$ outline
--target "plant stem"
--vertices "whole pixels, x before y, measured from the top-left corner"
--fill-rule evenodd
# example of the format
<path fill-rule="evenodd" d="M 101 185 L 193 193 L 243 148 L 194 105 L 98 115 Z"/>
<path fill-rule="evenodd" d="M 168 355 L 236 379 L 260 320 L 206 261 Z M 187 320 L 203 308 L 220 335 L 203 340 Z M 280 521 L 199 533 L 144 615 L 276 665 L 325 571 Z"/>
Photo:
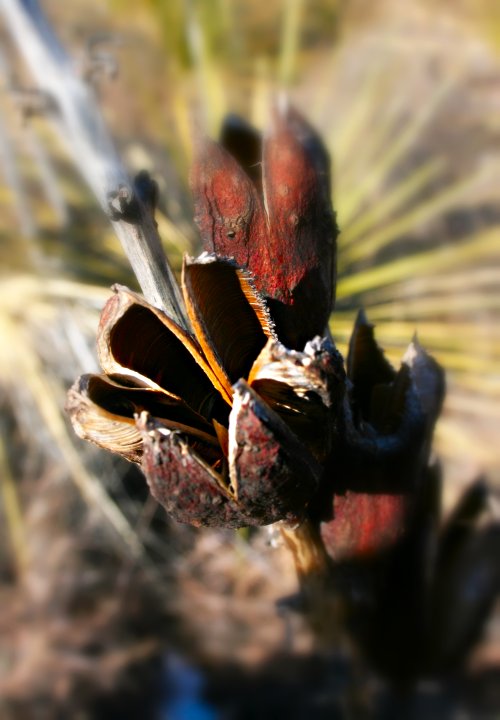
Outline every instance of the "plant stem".
<path fill-rule="evenodd" d="M 109 214 L 110 197 L 115 197 L 126 187 L 128 198 L 134 201 L 139 209 L 133 219 L 117 217 L 112 224 L 128 258 L 146 299 L 154 305 L 162 309 L 186 329 L 188 324 L 177 283 L 164 252 L 152 213 L 132 191 L 130 182 L 113 144 L 91 88 L 85 84 L 75 71 L 73 61 L 60 44 L 36 0 L 4 0 L 0 6 L 12 36 L 31 73 L 39 92 L 45 97 L 51 120 L 58 136 L 65 144 L 76 166 L 94 193 L 103 210 Z"/>

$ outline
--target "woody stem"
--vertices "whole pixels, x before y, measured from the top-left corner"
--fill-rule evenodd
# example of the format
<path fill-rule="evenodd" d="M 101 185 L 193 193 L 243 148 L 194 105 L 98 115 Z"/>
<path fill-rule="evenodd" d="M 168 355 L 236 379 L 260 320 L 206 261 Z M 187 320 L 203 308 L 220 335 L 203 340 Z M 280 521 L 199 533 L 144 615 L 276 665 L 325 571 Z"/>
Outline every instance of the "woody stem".
<path fill-rule="evenodd" d="M 317 639 L 322 646 L 332 648 L 339 636 L 339 630 L 343 613 L 343 604 L 339 595 L 335 590 L 333 565 L 326 552 L 317 528 L 308 518 L 296 529 L 282 527 L 281 532 L 284 540 L 293 557 L 304 602 L 306 617 Z"/>
<path fill-rule="evenodd" d="M 46 100 L 50 119 L 59 140 L 64 143 L 77 168 L 94 193 L 103 210 L 110 214 L 110 199 L 121 195 L 124 200 L 122 216 L 114 214 L 112 224 L 147 300 L 162 309 L 186 329 L 188 324 L 176 280 L 163 249 L 151 210 L 132 190 L 130 181 L 113 144 L 91 88 L 75 73 L 75 63 L 59 42 L 36 0 L 11 0 L 0 4 L 6 23 L 40 93 Z M 134 214 L 126 213 L 126 205 L 133 201 L 135 210 Z"/>

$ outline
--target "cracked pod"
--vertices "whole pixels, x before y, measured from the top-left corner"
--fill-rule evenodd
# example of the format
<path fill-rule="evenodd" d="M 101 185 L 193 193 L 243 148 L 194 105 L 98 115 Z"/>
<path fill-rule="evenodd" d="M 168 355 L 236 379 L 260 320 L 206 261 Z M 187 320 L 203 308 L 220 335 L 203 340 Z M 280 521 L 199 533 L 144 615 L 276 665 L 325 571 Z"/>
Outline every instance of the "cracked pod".
<path fill-rule="evenodd" d="M 103 311 L 98 333 L 98 355 L 103 374 L 82 376 L 69 392 L 67 408 L 77 434 L 142 465 L 152 493 L 175 519 L 199 525 L 260 525 L 282 520 L 293 523 L 305 517 L 317 524 L 318 535 L 331 559 L 369 556 L 398 542 L 407 530 L 428 458 L 431 434 L 444 391 L 441 369 L 413 342 L 399 372 L 394 371 L 373 339 L 373 330 L 361 313 L 353 333 L 345 372 L 342 359 L 329 339 L 328 325 L 334 301 L 336 224 L 332 208 L 329 158 L 321 140 L 305 120 L 291 108 L 275 109 L 270 128 L 262 137 L 242 121 L 230 120 L 223 127 L 222 142 L 199 141 L 191 179 L 197 222 L 205 252 L 197 259 L 185 258 L 181 281 L 182 296 L 190 328 L 184 331 L 173 319 L 128 289 L 118 285 Z"/>
<path fill-rule="evenodd" d="M 68 394 L 67 408 L 76 432 L 84 438 L 140 464 L 154 496 L 176 520 L 197 525 L 239 526 L 268 524 L 280 520 L 295 522 L 302 517 L 318 486 L 322 471 L 314 427 L 320 417 L 325 431 L 322 448 L 328 440 L 328 421 L 332 399 L 344 382 L 341 360 L 328 340 L 309 342 L 302 353 L 285 349 L 275 338 L 273 323 L 249 273 L 231 261 L 204 254 L 199 259 L 185 259 L 182 276 L 182 293 L 193 331 L 189 333 L 139 295 L 118 285 L 102 312 L 98 335 L 98 354 L 103 374 L 81 376 Z"/>
<path fill-rule="evenodd" d="M 211 464 L 209 458 L 210 452 L 199 442 L 195 448 L 182 433 L 167 429 L 144 412 L 136 423 L 143 438 L 143 469 L 153 496 L 163 505 L 174 519 L 197 525 L 234 527 L 269 524 L 281 520 L 297 522 L 318 484 L 321 468 L 280 417 L 256 395 L 244 381 L 240 380 L 235 386 L 232 409 L 227 436 L 227 453 L 220 464 Z"/>
<path fill-rule="evenodd" d="M 341 437 L 332 456 L 331 480 L 326 483 L 327 493 L 334 501 L 324 501 L 319 511 L 321 537 L 331 558 L 339 562 L 354 558 L 367 558 L 393 546 L 405 536 L 425 483 L 433 428 L 440 411 L 444 394 L 444 374 L 439 365 L 425 352 L 416 339 L 410 344 L 398 373 L 390 366 L 374 338 L 373 329 L 362 312 L 358 316 L 351 339 L 347 363 L 347 374 L 351 384 L 345 405 Z"/>
<path fill-rule="evenodd" d="M 196 524 L 230 526 L 265 524 L 283 519 L 293 523 L 304 516 L 318 487 L 331 446 L 339 399 L 343 397 L 345 377 L 341 358 L 324 335 L 333 300 L 336 228 L 332 212 L 328 156 L 319 138 L 299 114 L 288 109 L 274 112 L 271 130 L 262 138 L 243 123 L 227 122 L 223 131 L 223 144 L 201 141 L 191 178 L 198 226 L 206 252 L 198 258 L 184 260 L 181 288 L 190 330 L 183 330 L 174 320 L 125 287 L 117 286 L 103 311 L 98 333 L 98 355 L 103 374 L 82 376 L 68 393 L 67 409 L 78 435 L 142 465 L 153 494 L 177 520 Z"/>
<path fill-rule="evenodd" d="M 302 349 L 307 341 L 318 335 L 324 335 L 333 304 L 335 281 L 335 245 L 337 230 L 331 202 L 330 164 L 328 154 L 317 134 L 300 115 L 290 108 L 274 113 L 271 127 L 262 139 L 242 123 L 226 125 L 221 136 L 227 147 L 210 140 L 203 140 L 199 144 L 191 176 L 191 182 L 195 204 L 195 217 L 205 249 L 220 256 L 232 258 L 252 273 L 258 290 L 264 297 L 274 320 L 278 337 L 287 348 Z M 262 171 L 257 173 L 255 157 Z"/>

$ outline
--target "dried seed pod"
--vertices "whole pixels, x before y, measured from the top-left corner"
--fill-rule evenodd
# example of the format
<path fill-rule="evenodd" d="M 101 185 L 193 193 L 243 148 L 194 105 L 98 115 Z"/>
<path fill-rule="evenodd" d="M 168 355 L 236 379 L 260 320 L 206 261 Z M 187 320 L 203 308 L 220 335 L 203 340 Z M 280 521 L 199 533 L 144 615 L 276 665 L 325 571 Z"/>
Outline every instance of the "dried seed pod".
<path fill-rule="evenodd" d="M 191 174 L 191 185 L 193 194 L 195 211 L 195 221 L 199 229 L 204 249 L 209 253 L 213 253 L 220 257 L 233 258 L 239 266 L 247 268 L 253 273 L 259 256 L 268 264 L 266 218 L 262 198 L 251 179 L 229 152 L 216 142 L 206 139 L 199 142 L 195 159 Z"/>
<path fill-rule="evenodd" d="M 430 594 L 430 603 L 427 658 L 432 670 L 447 671 L 457 668 L 480 637 L 485 621 L 500 593 L 500 567 L 498 561 L 500 550 L 500 525 L 488 511 L 489 490 L 482 479 L 469 486 L 445 522 L 440 535 L 434 565 L 434 580 Z"/>
<path fill-rule="evenodd" d="M 330 452 L 337 414 L 342 405 L 345 388 L 345 373 L 343 368 L 342 359 L 328 339 L 318 337 L 307 343 L 303 352 L 289 350 L 279 343 L 270 339 L 254 363 L 249 376 L 249 384 L 287 423 L 318 460 L 324 461 Z"/>
<path fill-rule="evenodd" d="M 317 489 L 321 468 L 285 424 L 250 388 L 244 381 L 240 380 L 234 387 L 234 404 L 230 419 L 227 447 L 227 462 L 222 447 L 217 448 L 203 438 L 173 431 L 143 411 L 136 421 L 143 443 L 142 467 L 153 495 L 176 520 L 193 524 L 232 527 L 269 524 L 281 520 L 296 522 L 304 515 L 308 503 Z"/>
<path fill-rule="evenodd" d="M 350 346 L 347 371 L 353 385 L 350 397 L 352 408 L 347 402 L 345 407 L 343 435 L 332 458 L 334 476 L 327 487 L 334 497 L 330 512 L 320 509 L 321 535 L 330 556 L 338 562 L 350 559 L 374 556 L 394 546 L 406 535 L 419 501 L 427 467 L 429 427 L 433 426 L 439 404 L 442 372 L 434 361 L 428 361 L 416 347 L 405 356 L 407 360 L 396 373 L 387 362 L 374 339 L 373 328 L 360 312 L 356 322 Z M 424 411 L 425 393 L 433 386 Z M 430 395 L 436 396 L 432 403 Z"/>
<path fill-rule="evenodd" d="M 188 315 L 204 355 L 216 373 L 228 398 L 232 395 L 231 385 L 240 378 L 247 376 L 254 361 L 269 337 L 274 337 L 273 324 L 263 300 L 256 291 L 250 274 L 232 262 L 220 259 L 213 255 L 204 254 L 196 259 L 185 258 L 183 266 L 182 285 Z"/>
<path fill-rule="evenodd" d="M 249 267 L 259 279 L 259 288 L 266 297 L 281 340 L 289 348 L 302 349 L 306 341 L 317 335 L 323 335 L 333 306 L 335 279 L 335 247 L 337 232 L 331 201 L 329 158 L 321 140 L 306 121 L 297 113 L 288 108 L 275 112 L 271 129 L 265 137 L 263 148 L 263 192 L 269 230 L 269 265 Z"/>
<path fill-rule="evenodd" d="M 160 389 L 129 385 L 131 379 L 116 377 L 115 381 L 105 375 L 83 375 L 74 384 L 68 393 L 66 408 L 78 436 L 113 452 L 123 455 L 126 459 L 140 463 L 142 455 L 142 440 L 136 427 L 134 417 L 146 406 L 168 429 L 185 432 L 208 443 L 217 443 L 213 427 L 207 420 L 193 410 L 180 398 Z"/>
<path fill-rule="evenodd" d="M 183 434 L 168 429 L 143 412 L 137 420 L 137 426 L 143 440 L 143 456 L 142 467 L 153 497 L 164 507 L 171 517 L 179 522 L 200 526 L 240 527 L 252 524 L 252 517 L 243 517 L 238 508 L 224 479 L 224 474 L 217 472 L 207 458 L 210 448 L 204 447 L 199 443 L 196 449 L 191 445 Z M 220 466 L 223 459 L 219 456 L 216 461 Z"/>
<path fill-rule="evenodd" d="M 236 159 L 221 145 L 208 141 L 201 141 L 191 178 L 197 222 L 205 249 L 220 256 L 231 257 L 240 265 L 247 267 L 254 277 L 257 289 L 265 297 L 276 325 L 278 337 L 287 347 L 300 350 L 314 336 L 324 334 L 333 303 L 335 276 L 335 246 L 337 231 L 331 204 L 330 172 L 328 155 L 319 137 L 299 114 L 289 109 L 275 111 L 271 128 L 262 141 L 262 173 L 260 181 L 256 181 L 256 169 L 252 166 L 250 172 L 248 158 L 241 150 L 242 136 L 248 137 L 248 129 L 225 128 L 225 145 L 235 152 Z M 260 149 L 255 137 L 251 149 L 253 155 Z"/>
<path fill-rule="evenodd" d="M 317 489 L 322 469 L 286 424 L 244 381 L 240 380 L 234 387 L 233 409 L 230 416 L 228 449 L 231 484 L 239 505 L 255 517 L 259 517 L 263 525 L 282 519 L 292 523 L 303 517 L 307 506 Z"/>
<path fill-rule="evenodd" d="M 79 435 L 142 465 L 152 493 L 175 519 L 193 524 L 232 527 L 267 524 L 281 520 L 294 522 L 303 517 L 318 485 L 322 467 L 310 453 L 315 423 L 320 418 L 325 434 L 321 443 L 323 451 L 328 445 L 328 431 L 331 426 L 333 395 L 342 385 L 341 363 L 330 342 L 318 339 L 308 344 L 304 353 L 286 350 L 276 342 L 273 323 L 249 272 L 230 260 L 206 254 L 196 259 L 185 259 L 182 277 L 182 292 L 193 335 L 186 332 L 165 314 L 125 287 L 117 286 L 103 311 L 98 332 L 98 355 L 105 374 L 81 377 L 68 396 L 68 412 Z M 278 413 L 243 380 L 253 372 L 255 385 L 261 384 Z M 267 344 L 275 349 L 263 352 Z"/>

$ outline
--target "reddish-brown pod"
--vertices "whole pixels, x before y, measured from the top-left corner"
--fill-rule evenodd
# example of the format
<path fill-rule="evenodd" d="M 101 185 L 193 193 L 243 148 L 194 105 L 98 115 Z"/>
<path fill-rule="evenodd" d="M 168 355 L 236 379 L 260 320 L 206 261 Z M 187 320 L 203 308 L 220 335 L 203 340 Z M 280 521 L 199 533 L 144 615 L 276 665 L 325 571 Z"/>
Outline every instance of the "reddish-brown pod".
<path fill-rule="evenodd" d="M 398 372 L 386 360 L 363 313 L 357 317 L 345 366 L 328 334 L 328 322 L 334 301 L 336 224 L 331 202 L 330 158 L 320 138 L 300 114 L 286 105 L 275 107 L 269 127 L 263 135 L 233 117 L 224 124 L 220 142 L 199 140 L 191 178 L 197 223 L 205 251 L 197 258 L 184 258 L 181 285 L 187 329 L 139 295 L 119 285 L 102 312 L 97 345 L 102 374 L 82 376 L 69 391 L 67 409 L 78 435 L 141 465 L 154 497 L 180 522 L 229 527 L 310 520 L 330 557 L 340 562 L 376 555 L 398 544 L 411 523 L 427 473 L 431 436 L 445 390 L 441 368 L 413 341 Z"/>
<path fill-rule="evenodd" d="M 262 199 L 250 177 L 234 158 L 221 144 L 207 138 L 199 140 L 190 178 L 195 210 L 195 221 L 199 228 L 204 250 L 220 257 L 231 258 L 240 266 L 252 269 L 252 258 L 267 253 L 267 228 Z"/>
<path fill-rule="evenodd" d="M 376 556 L 394 547 L 406 535 L 425 492 L 431 436 L 441 405 L 444 389 L 443 371 L 415 340 L 410 345 L 398 373 L 389 364 L 374 337 L 373 327 L 360 311 L 352 334 L 347 361 L 347 371 L 350 387 L 343 420 L 343 437 L 332 457 L 330 492 L 333 499 L 329 509 L 326 502 L 321 510 L 320 533 L 330 558 L 339 562 Z"/>
<path fill-rule="evenodd" d="M 223 138 L 236 157 L 221 145 L 208 140 L 200 142 L 191 177 L 196 219 L 205 249 L 220 256 L 233 258 L 239 264 L 247 267 L 255 279 L 256 288 L 266 299 L 280 340 L 289 348 L 302 350 L 307 341 L 324 333 L 333 304 L 335 277 L 335 246 L 337 230 L 332 207 L 329 159 L 321 140 L 308 123 L 296 111 L 287 108 L 275 110 L 270 128 L 264 136 L 261 148 L 249 128 L 239 125 L 224 129 Z M 251 160 L 260 149 L 260 175 Z M 243 152 L 245 140 L 251 140 L 251 156 Z"/>
<path fill-rule="evenodd" d="M 334 502 L 334 519 L 330 522 L 321 524 L 321 536 L 330 557 L 337 562 L 355 559 L 364 559 L 375 556 L 392 547 L 403 537 L 408 526 L 409 516 L 409 500 L 405 494 L 399 493 L 362 492 L 347 490 L 342 494 L 336 494 Z"/>
<path fill-rule="evenodd" d="M 335 246 L 337 231 L 331 201 L 330 162 L 328 155 L 319 137 L 307 122 L 297 112 L 289 108 L 274 112 L 272 127 L 263 140 L 263 185 L 264 201 L 268 217 L 270 266 L 262 268 L 251 268 L 260 277 L 260 290 L 268 299 L 270 310 L 283 341 L 288 347 L 302 349 L 306 341 L 315 335 L 323 335 L 333 306 L 335 275 Z"/>
<path fill-rule="evenodd" d="M 328 340 L 308 342 L 304 352 L 288 351 L 277 342 L 269 312 L 248 271 L 230 260 L 205 253 L 196 259 L 185 258 L 181 281 L 183 297 L 192 332 L 187 332 L 160 310 L 124 286 L 114 286 L 114 293 L 103 310 L 98 335 L 98 354 L 103 374 L 82 376 L 68 393 L 67 409 L 78 435 L 141 465 L 153 496 L 175 520 L 196 525 L 231 527 L 268 524 L 283 520 L 294 523 L 303 519 L 320 482 L 322 467 L 311 426 L 317 417 L 327 429 L 332 397 L 343 377 L 333 347 Z M 320 445 L 327 446 L 328 435 Z"/>

